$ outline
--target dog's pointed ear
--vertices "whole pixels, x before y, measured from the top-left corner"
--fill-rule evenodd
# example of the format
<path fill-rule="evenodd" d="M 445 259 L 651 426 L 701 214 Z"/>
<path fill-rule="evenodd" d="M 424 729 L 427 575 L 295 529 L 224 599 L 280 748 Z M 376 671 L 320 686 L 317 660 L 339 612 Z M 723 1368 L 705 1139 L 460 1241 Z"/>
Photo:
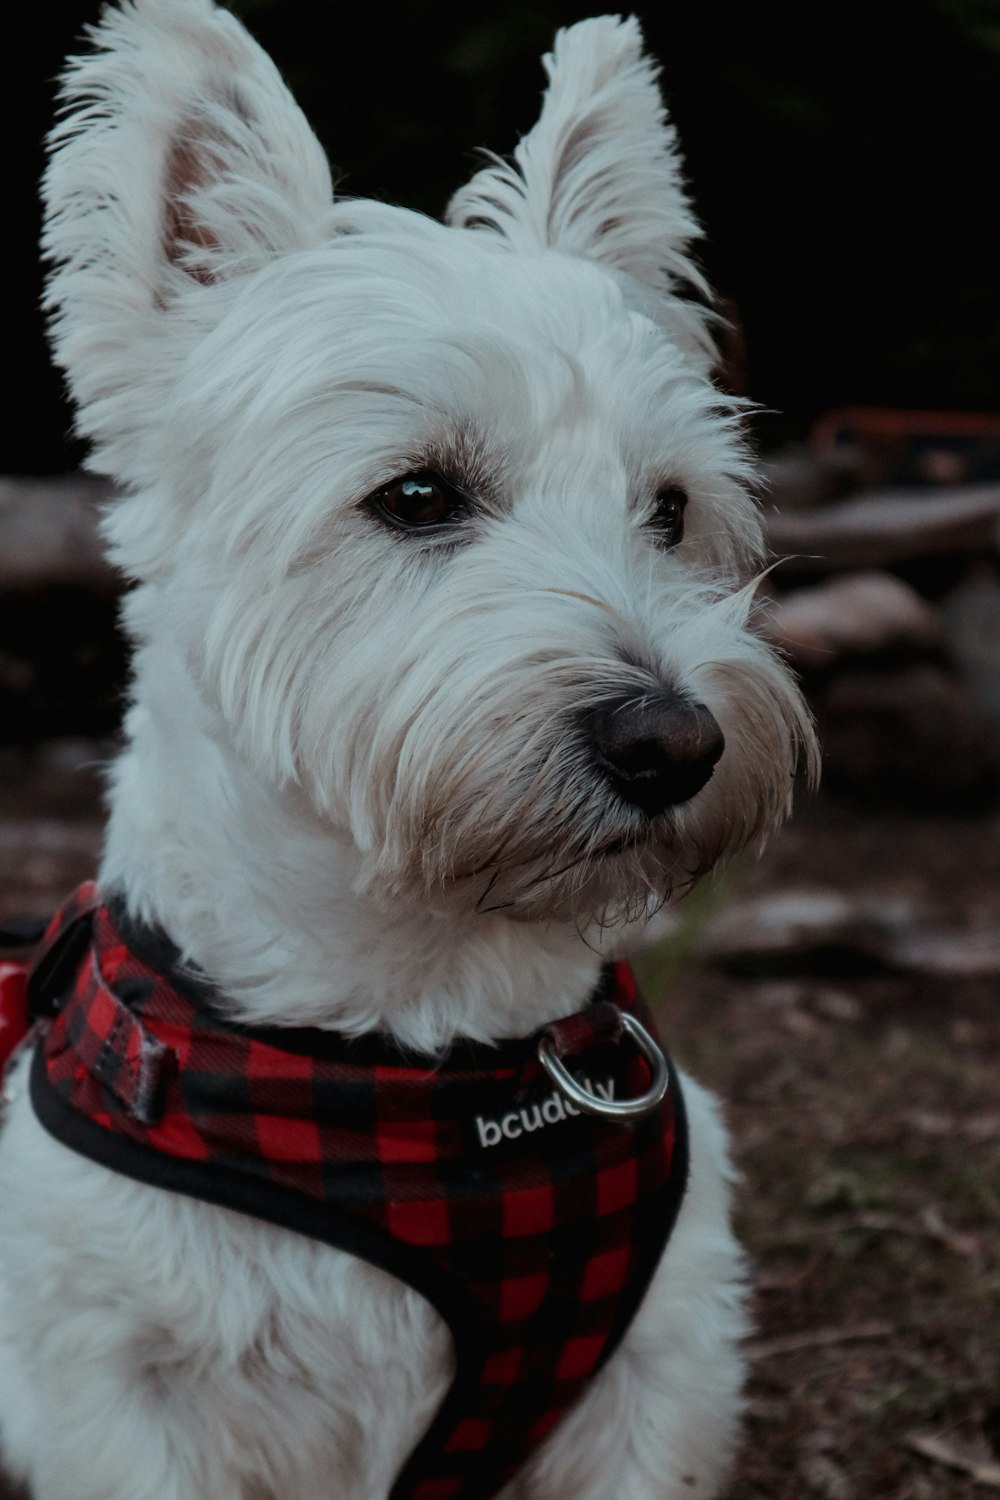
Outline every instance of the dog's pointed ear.
<path fill-rule="evenodd" d="M 688 257 L 688 245 L 699 233 L 685 193 L 673 126 L 668 122 L 657 80 L 659 70 L 643 52 L 641 31 L 635 17 L 601 16 L 557 32 L 553 52 L 542 59 L 549 81 L 539 121 L 517 146 L 511 164 L 495 158 L 452 198 L 447 217 L 450 224 L 493 232 L 516 251 L 535 254 L 549 247 L 615 267 L 656 292 L 665 292 L 680 278 L 702 286 L 701 276 Z"/>
<path fill-rule="evenodd" d="M 213 323 L 221 309 L 220 288 L 280 255 L 321 242 L 333 197 L 325 154 L 272 63 L 233 16 L 207 0 L 125 0 L 88 33 L 95 50 L 69 63 L 62 85 L 63 115 L 50 137 L 51 158 L 43 185 L 47 213 L 42 247 L 52 267 L 46 298 L 54 350 L 78 407 L 78 429 L 96 442 L 97 466 L 133 482 L 144 481 L 141 433 L 195 334 Z"/>

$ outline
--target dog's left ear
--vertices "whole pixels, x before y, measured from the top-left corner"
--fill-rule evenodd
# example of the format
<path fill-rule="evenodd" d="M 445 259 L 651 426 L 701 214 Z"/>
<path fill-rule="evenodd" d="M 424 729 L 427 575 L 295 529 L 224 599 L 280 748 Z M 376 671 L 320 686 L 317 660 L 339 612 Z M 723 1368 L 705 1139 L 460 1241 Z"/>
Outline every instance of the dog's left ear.
<path fill-rule="evenodd" d="M 449 224 L 495 233 L 516 252 L 535 254 L 550 248 L 606 264 L 627 274 L 654 292 L 667 293 L 679 279 L 704 287 L 702 277 L 687 255 L 689 244 L 700 233 L 685 193 L 674 128 L 667 119 L 657 81 L 658 69 L 643 52 L 641 31 L 635 17 L 602 16 L 557 32 L 553 52 L 543 59 L 549 82 L 538 122 L 516 147 L 512 164 L 495 157 L 456 194 L 448 208 Z"/>

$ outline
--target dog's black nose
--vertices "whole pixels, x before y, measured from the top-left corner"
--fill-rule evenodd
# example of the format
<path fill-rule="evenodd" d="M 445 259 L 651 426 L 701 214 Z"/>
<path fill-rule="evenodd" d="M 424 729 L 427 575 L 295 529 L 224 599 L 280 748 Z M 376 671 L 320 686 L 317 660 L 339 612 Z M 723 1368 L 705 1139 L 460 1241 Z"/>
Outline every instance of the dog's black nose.
<path fill-rule="evenodd" d="M 705 705 L 676 692 L 611 700 L 591 712 L 586 718 L 596 762 L 619 796 L 651 816 L 691 799 L 709 780 L 726 744 L 718 723 Z"/>

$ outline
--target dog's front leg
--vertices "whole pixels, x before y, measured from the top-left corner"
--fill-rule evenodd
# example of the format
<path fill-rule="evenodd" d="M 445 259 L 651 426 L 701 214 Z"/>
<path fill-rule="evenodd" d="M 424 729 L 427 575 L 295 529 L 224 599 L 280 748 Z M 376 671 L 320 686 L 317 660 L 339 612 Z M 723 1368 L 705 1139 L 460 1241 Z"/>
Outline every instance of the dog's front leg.
<path fill-rule="evenodd" d="M 621 1347 L 521 1477 L 505 1493 L 501 1500 L 701 1500 L 717 1494 L 730 1466 L 740 1413 L 743 1364 L 738 1345 L 748 1326 L 744 1307 L 745 1271 L 742 1253 L 729 1228 L 728 1205 L 731 1178 L 725 1135 L 714 1101 L 687 1077 L 683 1088 L 690 1122 L 691 1167 L 688 1187 L 675 1230 L 644 1302 Z"/>
<path fill-rule="evenodd" d="M 304 1236 L 114 1174 L 69 1150 L 46 1133 L 30 1108 L 23 1064 L 14 1076 L 0 1140 L 0 1258 L 3 1299 L 0 1305 L 0 1460 L 12 1477 L 27 1482 L 32 1500 L 316 1500 L 381 1500 L 436 1410 L 451 1379 L 450 1334 L 422 1297 L 374 1268 Z"/>

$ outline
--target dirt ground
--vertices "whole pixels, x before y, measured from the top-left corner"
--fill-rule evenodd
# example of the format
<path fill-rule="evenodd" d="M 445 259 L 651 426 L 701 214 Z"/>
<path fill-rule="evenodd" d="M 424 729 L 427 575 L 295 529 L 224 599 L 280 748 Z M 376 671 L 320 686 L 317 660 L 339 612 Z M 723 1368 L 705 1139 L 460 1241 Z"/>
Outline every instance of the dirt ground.
<path fill-rule="evenodd" d="M 751 1375 L 744 1446 L 728 1500 L 969 1500 L 1000 1489 L 1000 1013 L 996 1001 L 1000 965 L 982 954 L 1000 917 L 1000 815 L 960 818 L 860 812 L 822 797 L 806 805 L 757 866 L 742 865 L 714 891 L 689 903 L 679 935 L 646 952 L 638 965 L 675 1057 L 724 1097 L 740 1172 L 738 1227 L 753 1260 L 755 1332 L 749 1346 Z M 96 773 L 78 764 L 100 758 L 92 746 L 62 745 L 39 758 L 12 752 L 0 758 L 0 919 L 44 910 L 93 868 L 100 828 Z M 713 924 L 805 891 L 885 909 L 910 930 L 910 959 L 882 956 L 842 936 L 767 947 L 747 960 L 731 942 L 723 956 L 713 950 Z"/>
<path fill-rule="evenodd" d="M 782 1500 L 813 1495 L 831 1500 L 962 1500 L 1000 1489 L 1000 1019 L 997 965 L 974 961 L 978 940 L 1000 913 L 1000 819 L 864 815 L 818 798 L 776 839 L 760 867 L 741 869 L 719 897 L 732 906 L 810 888 L 907 908 L 929 931 L 937 924 L 953 938 L 952 970 L 962 970 L 962 937 L 972 958 L 962 973 L 895 972 L 835 943 L 792 958 L 773 951 L 770 973 L 735 976 L 706 961 L 675 967 L 669 950 L 649 954 L 642 964 L 647 993 L 658 998 L 665 1032 L 679 1058 L 725 1099 L 740 1172 L 739 1229 L 754 1263 L 756 1333 L 752 1341 L 746 1440 L 729 1500 Z"/>

